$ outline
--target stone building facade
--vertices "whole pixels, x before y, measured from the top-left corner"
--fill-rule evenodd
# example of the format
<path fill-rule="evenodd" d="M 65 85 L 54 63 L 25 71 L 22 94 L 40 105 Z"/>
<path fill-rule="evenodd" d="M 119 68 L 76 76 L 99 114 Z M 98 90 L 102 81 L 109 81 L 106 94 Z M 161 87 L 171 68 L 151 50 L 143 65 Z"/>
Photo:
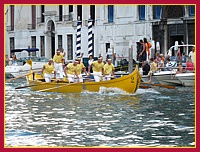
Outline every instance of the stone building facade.
<path fill-rule="evenodd" d="M 19 4 L 15 5 L 5 5 L 5 48 L 6 52 L 10 57 L 12 49 L 29 48 L 38 48 L 40 51 L 36 54 L 31 54 L 33 55 L 44 56 L 48 58 L 52 57 L 55 53 L 56 49 L 62 49 L 63 48 L 66 53 L 66 60 L 75 60 L 77 25 L 77 20 L 82 20 L 81 35 L 81 50 L 84 54 L 84 57 L 88 57 L 88 19 L 93 19 L 93 24 L 92 30 L 93 36 L 93 55 L 96 57 L 101 54 L 105 60 L 106 53 L 110 47 L 116 53 L 118 58 L 128 58 L 129 54 L 129 48 L 132 44 L 133 50 L 133 58 L 136 59 L 137 46 L 137 42 L 145 37 L 153 44 L 152 53 L 152 57 L 157 52 L 166 53 L 167 49 L 172 45 L 174 45 L 175 41 L 193 44 L 195 43 L 195 5 L 133 5 L 22 5 Z"/>

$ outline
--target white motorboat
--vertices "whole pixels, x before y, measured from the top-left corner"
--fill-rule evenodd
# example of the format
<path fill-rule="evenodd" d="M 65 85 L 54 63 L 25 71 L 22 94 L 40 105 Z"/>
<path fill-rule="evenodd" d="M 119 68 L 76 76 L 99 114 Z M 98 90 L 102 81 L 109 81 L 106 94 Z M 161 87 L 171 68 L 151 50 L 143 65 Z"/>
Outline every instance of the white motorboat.
<path fill-rule="evenodd" d="M 34 71 L 41 70 L 44 65 L 44 64 L 48 62 L 48 61 L 49 60 L 44 57 L 22 57 L 24 58 L 20 58 L 17 60 L 17 64 L 15 64 L 7 65 L 5 68 L 5 74 L 6 78 L 14 77 L 18 77 L 23 75 L 29 73 L 31 66 L 27 63 L 25 63 L 29 60 L 32 60 L 32 68 Z M 13 52 L 18 52 L 16 53 L 24 51 L 31 52 L 40 50 L 36 48 L 32 48 L 30 49 L 21 49 L 11 50 L 11 54 Z M 11 61 L 12 63 L 12 60 Z"/>
<path fill-rule="evenodd" d="M 194 86 L 195 84 L 195 73 L 182 73 L 180 74 L 176 74 L 176 76 L 175 77 L 181 81 L 182 85 L 187 87 L 188 86 Z"/>
<path fill-rule="evenodd" d="M 170 71 L 162 71 L 155 73 L 153 73 L 152 78 L 154 79 L 159 83 L 165 85 L 171 85 L 175 86 L 182 85 L 181 81 L 176 77 L 173 76 L 176 74 L 176 71 L 174 70 Z"/>

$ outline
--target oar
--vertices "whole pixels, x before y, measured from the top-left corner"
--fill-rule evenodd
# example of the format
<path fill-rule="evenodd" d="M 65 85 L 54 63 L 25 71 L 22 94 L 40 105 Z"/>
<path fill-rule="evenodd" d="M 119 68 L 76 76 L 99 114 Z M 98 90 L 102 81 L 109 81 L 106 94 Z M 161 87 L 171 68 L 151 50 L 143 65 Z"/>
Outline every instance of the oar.
<path fill-rule="evenodd" d="M 139 86 L 139 88 L 146 89 L 152 88 L 149 86 Z"/>
<path fill-rule="evenodd" d="M 157 86 L 170 89 L 175 89 L 175 86 L 166 85 L 160 84 L 156 84 L 145 82 L 139 82 L 142 84 L 146 84 L 154 86 Z"/>
<path fill-rule="evenodd" d="M 6 82 L 11 82 L 9 81 L 15 80 L 19 78 L 20 78 L 30 75 L 32 73 L 28 73 L 30 74 L 27 74 L 13 78 L 6 80 Z"/>
<path fill-rule="evenodd" d="M 9 81 L 15 80 L 19 78 L 21 78 L 29 75 L 33 73 L 29 73 L 27 74 L 26 74 L 13 78 L 6 80 L 6 82 L 11 82 Z M 42 70 L 35 70 L 39 72 L 40 71 Z M 37 72 L 37 74 L 38 74 L 38 73 Z"/>

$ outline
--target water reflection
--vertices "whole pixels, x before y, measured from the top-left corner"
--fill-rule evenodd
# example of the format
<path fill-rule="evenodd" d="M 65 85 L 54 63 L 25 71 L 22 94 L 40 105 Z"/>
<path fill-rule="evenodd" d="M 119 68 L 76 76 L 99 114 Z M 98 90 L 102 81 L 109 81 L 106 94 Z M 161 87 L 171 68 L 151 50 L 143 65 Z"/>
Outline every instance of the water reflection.
<path fill-rule="evenodd" d="M 128 94 L 114 90 L 107 90 L 103 89 L 96 93 L 88 92 L 66 94 L 54 93 L 37 93 L 32 91 L 28 88 L 20 90 L 14 90 L 15 87 L 22 83 L 10 83 L 6 84 L 6 94 L 5 98 L 6 102 L 6 146 L 92 146 L 124 146 L 128 147 L 137 146 L 194 146 L 194 105 L 194 92 L 190 92 L 186 89 L 177 88 L 177 92 L 183 95 L 177 97 L 177 93 L 170 90 L 164 89 L 154 90 L 156 89 L 140 89 L 134 94 Z M 188 94 L 184 94 L 184 90 L 186 90 Z"/>

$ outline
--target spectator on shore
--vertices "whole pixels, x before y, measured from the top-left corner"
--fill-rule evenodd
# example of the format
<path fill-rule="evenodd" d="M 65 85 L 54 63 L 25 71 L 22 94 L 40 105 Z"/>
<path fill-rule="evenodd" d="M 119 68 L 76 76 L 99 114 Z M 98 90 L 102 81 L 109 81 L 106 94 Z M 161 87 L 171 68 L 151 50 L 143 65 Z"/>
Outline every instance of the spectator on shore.
<path fill-rule="evenodd" d="M 191 59 L 192 58 L 188 58 L 186 64 L 186 71 L 189 72 L 193 72 L 194 70 L 194 64 Z"/>

